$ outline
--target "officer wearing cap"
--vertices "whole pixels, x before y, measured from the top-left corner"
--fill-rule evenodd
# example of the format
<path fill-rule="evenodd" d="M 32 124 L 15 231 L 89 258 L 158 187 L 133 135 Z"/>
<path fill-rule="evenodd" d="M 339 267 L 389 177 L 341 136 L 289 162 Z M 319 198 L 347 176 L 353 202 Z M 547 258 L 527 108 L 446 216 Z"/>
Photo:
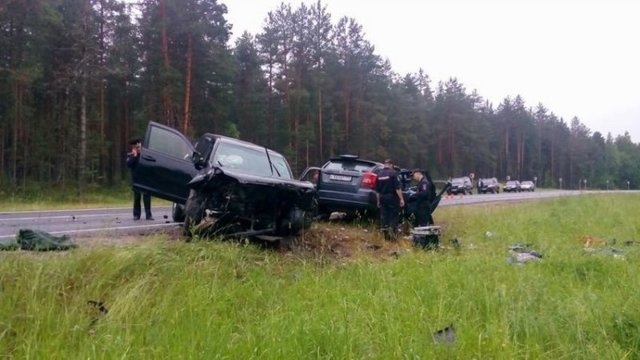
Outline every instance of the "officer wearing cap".
<path fill-rule="evenodd" d="M 413 179 L 417 181 L 416 192 L 410 196 L 410 201 L 415 202 L 414 206 L 414 226 L 424 226 L 433 225 L 433 219 L 431 215 L 431 202 L 435 197 L 435 189 L 427 173 L 421 169 L 414 169 L 413 174 Z"/>
<path fill-rule="evenodd" d="M 375 190 L 377 202 L 379 208 L 382 228 L 386 235 L 394 240 L 396 233 L 399 222 L 400 210 L 405 205 L 399 180 L 396 172 L 393 167 L 393 163 L 391 159 L 384 160 L 384 168 L 378 174 Z"/>

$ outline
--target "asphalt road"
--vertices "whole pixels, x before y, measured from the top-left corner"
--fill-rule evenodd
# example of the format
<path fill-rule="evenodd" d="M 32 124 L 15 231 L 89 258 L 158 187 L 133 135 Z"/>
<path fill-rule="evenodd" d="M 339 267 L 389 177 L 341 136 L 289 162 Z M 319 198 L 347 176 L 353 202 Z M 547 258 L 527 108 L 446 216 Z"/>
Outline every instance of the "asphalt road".
<path fill-rule="evenodd" d="M 155 221 L 142 220 L 134 221 L 131 208 L 86 209 L 66 210 L 32 211 L 0 212 L 0 239 L 14 238 L 19 229 L 29 229 L 46 231 L 54 235 L 66 234 L 71 236 L 90 235 L 97 235 L 116 236 L 126 234 L 149 234 L 170 227 L 176 227 L 181 225 L 171 221 L 171 207 L 151 207 Z"/>
<path fill-rule="evenodd" d="M 169 228 L 175 228 L 182 225 L 171 221 L 170 207 L 152 207 L 155 220 L 151 221 L 142 220 L 134 221 L 132 215 L 131 208 L 89 209 L 9 212 L 0 212 L 0 239 L 13 238 L 19 230 L 25 228 L 45 231 L 55 235 L 66 234 L 72 236 L 100 236 L 143 235 L 165 231 Z M 467 205 L 471 204 L 535 200 L 539 199 L 601 193 L 635 193 L 639 191 L 567 191 L 557 190 L 525 193 L 478 194 L 463 196 L 458 195 L 448 196 L 444 195 L 439 206 Z"/>

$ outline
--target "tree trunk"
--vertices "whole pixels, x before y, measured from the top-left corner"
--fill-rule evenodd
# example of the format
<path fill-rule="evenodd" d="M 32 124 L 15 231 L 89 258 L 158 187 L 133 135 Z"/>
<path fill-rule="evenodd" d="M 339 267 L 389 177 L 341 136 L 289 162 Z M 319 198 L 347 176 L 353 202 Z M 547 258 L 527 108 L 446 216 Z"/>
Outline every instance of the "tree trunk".
<path fill-rule="evenodd" d="M 79 143 L 78 166 L 78 195 L 82 196 L 84 193 L 86 162 L 86 155 L 87 145 L 86 138 L 87 116 L 86 110 L 87 106 L 86 95 L 87 88 L 85 75 L 82 72 L 81 77 L 80 102 L 80 124 Z"/>
<path fill-rule="evenodd" d="M 167 19 L 166 15 L 165 0 L 159 0 L 159 5 L 161 28 L 161 48 L 163 59 L 163 65 L 164 75 L 162 81 L 162 115 L 165 117 L 164 122 L 171 126 L 175 126 L 175 115 L 173 109 L 173 104 L 168 76 L 170 70 L 170 66 L 168 44 L 168 38 L 166 26 Z"/>
<path fill-rule="evenodd" d="M 295 124 L 293 124 L 294 130 L 293 134 L 294 140 L 295 155 L 294 162 L 297 170 L 299 163 L 299 158 L 298 156 L 300 144 L 300 138 L 299 134 L 300 128 L 300 118 L 302 84 L 302 64 L 299 60 L 296 66 L 296 90 L 295 109 L 294 107 L 295 114 L 293 119 Z"/>
<path fill-rule="evenodd" d="M 318 145 L 319 161 L 322 161 L 324 159 L 323 140 L 323 129 L 322 106 L 322 89 L 323 88 L 319 87 L 318 96 Z"/>
<path fill-rule="evenodd" d="M 345 130 L 344 139 L 344 143 L 345 145 L 349 143 L 350 123 L 350 106 L 351 102 L 350 95 L 350 82 L 351 81 L 347 80 L 344 91 L 344 132 Z"/>
<path fill-rule="evenodd" d="M 443 151 L 442 147 L 443 143 L 441 134 L 439 132 L 436 138 L 436 154 L 439 167 L 443 166 Z"/>
<path fill-rule="evenodd" d="M 190 124 L 191 108 L 190 102 L 191 98 L 192 69 L 193 54 L 192 43 L 192 35 L 189 33 L 188 38 L 186 59 L 185 92 L 184 101 L 183 124 L 183 134 L 187 135 Z"/>
<path fill-rule="evenodd" d="M 104 58 L 105 54 L 105 36 L 104 25 L 105 21 L 104 8 L 105 4 L 104 0 L 100 0 L 100 31 L 99 35 L 100 49 L 100 68 L 99 91 L 99 167 L 100 175 L 103 176 L 107 174 L 106 167 L 106 155 L 107 153 L 105 147 L 105 89 L 106 81 L 104 77 L 104 70 L 105 62 Z"/>
<path fill-rule="evenodd" d="M 20 87 L 19 82 L 16 80 L 14 85 L 15 109 L 13 132 L 12 153 L 12 188 L 14 192 L 17 188 L 17 181 L 18 173 L 17 175 L 18 153 L 18 140 L 21 115 Z"/>
<path fill-rule="evenodd" d="M 0 169 L 2 169 L 0 175 L 0 184 L 2 184 L 4 180 L 5 172 L 4 174 L 5 164 L 5 144 L 6 146 L 5 139 L 5 127 L 1 125 L 0 130 Z"/>
<path fill-rule="evenodd" d="M 447 136 L 448 146 L 448 154 L 450 166 L 451 165 L 455 167 L 456 156 L 455 141 L 455 118 L 453 114 L 449 113 L 447 118 L 448 120 Z"/>
<path fill-rule="evenodd" d="M 268 68 L 268 103 L 267 126 L 267 145 L 270 149 L 274 144 L 273 139 L 274 135 L 273 132 L 273 126 L 275 114 L 274 97 L 273 70 L 273 61 L 272 57 L 269 57 Z"/>

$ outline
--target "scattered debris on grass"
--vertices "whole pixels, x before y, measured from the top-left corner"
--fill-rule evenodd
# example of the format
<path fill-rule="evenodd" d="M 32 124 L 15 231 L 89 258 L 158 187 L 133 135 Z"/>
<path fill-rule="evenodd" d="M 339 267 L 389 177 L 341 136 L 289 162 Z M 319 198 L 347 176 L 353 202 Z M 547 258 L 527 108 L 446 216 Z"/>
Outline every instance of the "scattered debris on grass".
<path fill-rule="evenodd" d="M 603 239 L 592 236 L 582 236 L 577 239 L 584 245 L 584 250 L 587 254 L 609 256 L 620 259 L 624 259 L 626 252 L 623 250 L 612 247 L 618 242 L 615 238 L 608 240 Z M 635 242 L 632 240 L 628 240 L 623 243 L 624 245 L 629 246 L 633 245 Z"/>
<path fill-rule="evenodd" d="M 530 262 L 534 262 L 542 260 L 543 255 L 537 251 L 531 249 L 532 244 L 527 244 L 517 243 L 509 247 L 509 253 L 510 255 L 506 262 L 513 265 L 521 265 Z"/>
<path fill-rule="evenodd" d="M 455 343 L 456 339 L 456 334 L 454 325 L 453 323 L 448 326 L 442 329 L 438 330 L 431 335 L 435 343 L 446 344 L 451 344 Z"/>
<path fill-rule="evenodd" d="M 100 318 L 106 316 L 109 312 L 103 301 L 88 300 L 87 303 L 91 308 L 92 310 L 91 320 L 89 326 L 89 330 L 88 330 L 90 334 L 94 334 L 95 332 L 94 326 Z"/>
<path fill-rule="evenodd" d="M 43 231 L 27 229 L 20 229 L 15 238 L 7 239 L 0 242 L 0 250 L 19 250 L 17 249 L 32 251 L 62 251 L 71 249 L 77 247 L 77 245 L 71 241 L 67 235 L 55 236 Z"/>

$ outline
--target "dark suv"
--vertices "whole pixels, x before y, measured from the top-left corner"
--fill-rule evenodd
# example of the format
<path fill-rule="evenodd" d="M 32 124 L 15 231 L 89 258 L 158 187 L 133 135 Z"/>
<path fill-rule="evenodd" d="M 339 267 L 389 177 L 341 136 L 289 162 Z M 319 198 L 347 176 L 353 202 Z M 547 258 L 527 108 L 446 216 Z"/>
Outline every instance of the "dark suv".
<path fill-rule="evenodd" d="M 472 194 L 472 183 L 469 177 L 465 176 L 463 177 L 453 178 L 451 181 L 451 185 L 447 191 L 448 195 L 455 194 L 461 194 L 463 195 L 468 194 Z"/>
<path fill-rule="evenodd" d="M 503 188 L 503 191 L 506 192 L 521 192 L 521 186 L 519 181 L 515 180 L 509 180 L 511 181 L 507 181 Z"/>
<path fill-rule="evenodd" d="M 303 173 L 302 178 L 309 179 L 316 177 L 316 185 L 318 193 L 319 212 L 325 215 L 335 211 L 346 212 L 377 212 L 377 204 L 374 190 L 377 178 L 376 173 L 384 166 L 380 163 L 362 159 L 355 155 L 342 155 L 331 159 L 320 168 L 314 167 L 306 169 Z M 316 174 L 311 176 L 308 174 Z"/>
<path fill-rule="evenodd" d="M 478 193 L 481 194 L 491 193 L 495 194 L 500 192 L 500 185 L 497 179 L 495 177 L 493 178 L 483 178 L 479 179 L 478 184 Z"/>
<path fill-rule="evenodd" d="M 293 235 L 306 226 L 317 210 L 317 195 L 312 183 L 294 180 L 286 159 L 280 154 L 267 148 L 233 138 L 207 133 L 200 138 L 195 146 L 179 132 L 169 127 L 150 121 L 143 141 L 140 159 L 133 172 L 133 187 L 138 190 L 176 203 L 173 213 L 174 221 L 185 220 L 185 230 L 208 234 L 217 234 L 235 236 L 276 235 Z"/>

